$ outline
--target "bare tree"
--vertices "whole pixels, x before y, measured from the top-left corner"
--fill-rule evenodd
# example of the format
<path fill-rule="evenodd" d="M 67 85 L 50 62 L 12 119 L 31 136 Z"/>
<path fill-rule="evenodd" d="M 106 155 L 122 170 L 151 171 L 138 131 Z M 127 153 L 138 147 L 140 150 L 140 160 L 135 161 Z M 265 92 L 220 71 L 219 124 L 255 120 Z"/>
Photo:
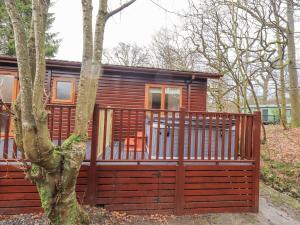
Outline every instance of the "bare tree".
<path fill-rule="evenodd" d="M 30 37 L 26 43 L 23 21 L 14 0 L 4 0 L 5 4 L 13 26 L 20 80 L 20 91 L 16 101 L 13 106 L 16 144 L 30 162 L 30 168 L 26 175 L 36 184 L 39 193 L 42 205 L 51 224 L 89 224 L 89 217 L 77 201 L 75 189 L 77 176 L 86 152 L 88 124 L 94 107 L 98 79 L 101 74 L 101 62 L 105 24 L 110 17 L 132 4 L 135 0 L 128 1 L 115 10 L 108 12 L 108 0 L 101 0 L 98 12 L 94 34 L 92 28 L 92 0 L 82 0 L 83 18 L 83 54 L 78 97 L 77 99 L 75 129 L 73 134 L 63 142 L 62 146 L 56 146 L 51 141 L 48 130 L 48 112 L 45 108 L 44 96 L 44 85 L 46 69 L 45 60 L 45 32 L 47 16 L 50 0 L 32 0 L 32 23 Z"/>
<path fill-rule="evenodd" d="M 132 66 L 150 66 L 150 55 L 148 49 L 144 47 L 141 47 L 136 44 L 132 44 L 121 42 L 117 45 L 117 46 L 110 50 L 106 48 L 103 52 L 103 62 L 106 63 L 119 65 Z"/>
<path fill-rule="evenodd" d="M 296 53 L 294 31 L 294 20 L 295 0 L 281 0 L 255 1 L 257 0 L 249 1 L 243 0 L 239 0 L 231 3 L 234 4 L 239 8 L 243 10 L 247 13 L 254 19 L 258 22 L 261 23 L 265 30 L 270 30 L 274 29 L 278 32 L 277 35 L 280 33 L 287 41 L 287 62 L 289 81 L 289 91 L 291 102 L 291 127 L 300 127 L 300 103 L 298 85 L 298 78 L 296 66 Z M 281 40 L 277 38 L 276 43 L 277 43 Z"/>
<path fill-rule="evenodd" d="M 187 16 L 188 17 L 186 27 L 189 33 L 190 38 L 195 47 L 196 51 L 200 53 L 206 60 L 208 65 L 227 77 L 227 87 L 229 91 L 225 92 L 228 97 L 234 92 L 235 100 L 235 104 L 239 113 L 242 108 L 244 112 L 252 112 L 248 100 L 248 95 L 252 94 L 257 110 L 260 110 L 259 101 L 257 94 L 254 87 L 254 83 L 264 66 L 264 61 L 261 60 L 261 55 L 268 56 L 273 53 L 264 52 L 260 45 L 260 39 L 262 31 L 262 26 L 254 21 L 249 19 L 247 13 L 240 9 L 234 4 L 226 3 L 215 0 L 209 0 L 204 3 L 198 3 L 190 2 L 190 11 Z M 265 142 L 267 136 L 263 125 L 263 132 L 262 141 Z"/>
<path fill-rule="evenodd" d="M 180 70 L 194 70 L 199 69 L 199 54 L 193 52 L 190 46 L 190 42 L 176 29 L 172 30 L 165 28 L 160 29 L 153 37 L 151 46 L 149 48 L 152 55 L 152 65 L 160 68 Z"/>

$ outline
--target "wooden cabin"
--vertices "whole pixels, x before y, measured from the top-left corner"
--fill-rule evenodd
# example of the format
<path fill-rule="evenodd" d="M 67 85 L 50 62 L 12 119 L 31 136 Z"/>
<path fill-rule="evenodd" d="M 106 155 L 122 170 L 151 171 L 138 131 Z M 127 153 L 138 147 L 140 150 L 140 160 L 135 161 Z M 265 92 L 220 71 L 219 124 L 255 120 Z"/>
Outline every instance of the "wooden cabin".
<path fill-rule="evenodd" d="M 156 213 L 187 214 L 213 212 L 258 212 L 259 190 L 260 134 L 261 116 L 259 111 L 253 114 L 206 112 L 207 79 L 218 79 L 221 75 L 212 73 L 179 71 L 150 68 L 103 65 L 103 75 L 99 81 L 96 104 L 90 125 L 87 153 L 78 177 L 76 192 L 82 203 L 135 214 Z M 0 214 L 15 214 L 41 211 L 39 198 L 36 187 L 24 178 L 24 172 L 17 166 L 24 157 L 18 150 L 13 140 L 12 117 L 8 109 L 10 104 L 0 105 Z M 68 137 L 74 127 L 77 87 L 80 71 L 80 62 L 47 60 L 47 73 L 45 86 L 50 114 L 48 124 L 52 141 L 59 144 Z M 18 91 L 18 75 L 16 58 L 0 56 L 0 89 L 3 100 L 8 103 L 16 98 Z"/>
<path fill-rule="evenodd" d="M 213 73 L 181 71 L 139 67 L 133 67 L 110 65 L 103 65 L 103 76 L 99 79 L 99 83 L 97 93 L 96 104 L 101 107 L 142 109 L 165 110 L 169 110 L 178 111 L 182 106 L 188 111 L 206 111 L 207 79 L 218 79 L 221 75 Z M 56 60 L 47 60 L 47 75 L 45 81 L 45 87 L 47 95 L 48 103 L 53 106 L 51 114 L 52 120 L 50 127 L 51 138 L 59 144 L 67 137 L 74 127 L 75 103 L 76 105 L 77 88 L 79 80 L 81 63 L 79 62 Z M 2 56 L 0 59 L 0 73 L 1 95 L 4 101 L 8 103 L 12 101 L 16 98 L 19 85 L 18 77 L 17 62 L 15 57 Z M 135 114 L 130 116 L 131 126 L 135 128 L 135 122 L 139 124 L 137 130 L 130 128 L 128 123 L 123 122 L 121 138 L 127 142 L 141 131 L 144 121 L 140 120 L 136 122 L 137 118 L 143 116 Z M 120 122 L 120 110 L 115 110 L 114 120 L 106 141 L 110 142 L 111 138 L 115 139 L 119 138 Z M 128 111 L 123 111 L 122 115 L 127 122 L 129 118 Z M 1 130 L 3 135 L 6 123 L 3 120 Z M 12 123 L 9 124 L 10 136 L 12 136 Z M 112 122 L 112 117 L 106 119 Z M 68 125 L 68 118 L 72 118 Z M 113 116 L 110 112 L 107 116 Z M 9 146 L 12 147 L 12 140 Z M 102 148 L 98 150 L 102 153 Z M 104 119 L 104 115 L 100 116 Z M 60 124 L 60 120 L 64 121 Z M 68 107 L 62 108 L 67 105 Z"/>
<path fill-rule="evenodd" d="M 191 72 L 139 67 L 133 67 L 110 65 L 103 65 L 103 75 L 99 81 L 96 104 L 102 106 L 140 108 L 144 108 L 178 110 L 182 106 L 191 111 L 206 111 L 207 78 L 217 79 L 221 76 L 219 74 L 203 72 Z M 50 96 L 49 103 L 58 104 L 75 104 L 77 92 L 77 84 L 79 80 L 80 69 L 81 63 L 79 62 L 56 60 L 47 60 L 47 74 L 45 84 L 46 91 Z M 8 102 L 14 99 L 16 96 L 18 85 L 18 75 L 16 57 L 0 56 L 0 77 L 2 81 L 4 100 Z"/>

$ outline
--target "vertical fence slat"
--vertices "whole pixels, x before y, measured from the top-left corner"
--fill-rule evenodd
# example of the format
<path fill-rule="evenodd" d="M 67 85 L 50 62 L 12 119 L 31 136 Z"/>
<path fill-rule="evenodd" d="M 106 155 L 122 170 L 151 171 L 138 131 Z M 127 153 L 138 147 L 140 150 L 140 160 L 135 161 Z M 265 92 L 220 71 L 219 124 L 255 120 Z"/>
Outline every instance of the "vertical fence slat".
<path fill-rule="evenodd" d="M 132 110 L 128 109 L 128 115 L 127 128 L 128 126 L 127 130 L 128 134 L 127 132 L 127 139 L 126 154 L 126 159 L 129 159 L 129 154 L 130 140 L 131 124 L 131 111 Z"/>
<path fill-rule="evenodd" d="M 167 147 L 167 139 L 168 123 L 168 113 L 166 112 L 164 112 L 165 120 L 164 135 L 164 140 L 163 155 L 163 159 L 166 159 Z"/>
<path fill-rule="evenodd" d="M 250 160 L 251 159 L 252 149 L 252 127 L 253 117 L 252 115 L 248 115 L 247 118 L 246 135 L 245 146 L 246 144 L 246 151 L 245 155 L 246 159 Z"/>
<path fill-rule="evenodd" d="M 136 117 L 135 120 L 135 124 L 134 139 L 134 158 L 136 161 L 137 153 L 137 143 L 138 137 L 137 139 L 138 131 L 138 110 L 136 110 L 135 117 Z"/>
<path fill-rule="evenodd" d="M 110 127 L 111 125 L 111 142 L 110 144 L 111 148 L 111 152 L 110 159 L 113 160 L 114 158 L 114 126 L 113 128 L 115 117 L 115 110 L 113 109 L 111 109 L 112 111 L 111 110 L 112 114 L 112 119 Z"/>
<path fill-rule="evenodd" d="M 212 115 L 210 112 L 209 117 L 209 134 L 208 149 L 208 160 L 211 160 L 212 148 Z"/>
<path fill-rule="evenodd" d="M 225 128 L 226 130 L 226 115 L 222 115 L 222 140 L 221 155 L 221 160 L 224 160 L 225 148 L 225 139 L 226 135 L 225 130 L 226 132 Z M 230 151 L 229 147 L 228 150 Z"/>
<path fill-rule="evenodd" d="M 142 133 L 143 131 L 142 136 L 142 160 L 146 159 L 145 158 L 145 140 L 146 134 L 145 136 L 146 130 L 146 124 L 145 126 L 146 120 L 146 112 L 144 109 L 143 114 L 143 118 L 142 122 L 143 120 L 143 124 Z"/>
<path fill-rule="evenodd" d="M 67 136 L 68 138 L 71 132 L 71 112 L 72 108 L 70 107 L 68 107 L 68 123 L 67 127 L 68 126 L 67 132 Z"/>
<path fill-rule="evenodd" d="M 53 124 L 54 126 L 54 119 L 55 107 L 54 106 L 50 106 L 51 108 L 51 114 L 50 129 L 50 137 L 52 142 L 53 140 L 53 134 L 54 130 L 52 129 L 54 129 Z"/>
<path fill-rule="evenodd" d="M 153 133 L 153 111 L 150 111 L 150 130 L 149 145 L 149 153 L 148 158 L 150 161 L 152 154 L 152 149 Z"/>
<path fill-rule="evenodd" d="M 6 122 L 5 125 L 5 135 L 4 139 L 3 154 L 3 158 L 6 159 L 8 158 L 8 154 L 9 140 L 10 123 L 10 117 L 11 117 L 9 112 L 5 113 L 6 118 L 5 121 Z"/>
<path fill-rule="evenodd" d="M 180 108 L 179 121 L 179 131 L 178 138 L 179 136 L 178 145 L 178 164 L 176 168 L 176 184 L 175 207 L 175 211 L 177 215 L 179 215 L 183 213 L 184 205 L 184 190 L 185 174 L 185 170 L 183 162 L 184 160 L 184 151 L 185 121 L 185 114 L 186 116 L 185 108 Z"/>
<path fill-rule="evenodd" d="M 103 155 L 102 159 L 105 160 L 106 158 L 106 143 L 107 127 L 107 108 L 105 108 L 104 111 L 104 120 L 100 122 L 103 122 L 103 135 L 102 152 L 103 150 L 102 157 Z"/>
<path fill-rule="evenodd" d="M 239 139 L 240 135 L 239 131 L 240 123 L 240 117 L 241 116 L 237 115 L 235 117 L 235 140 L 234 155 L 234 160 L 236 160 L 238 155 L 239 149 Z"/>
<path fill-rule="evenodd" d="M 171 139 L 171 158 L 173 161 L 174 157 L 174 151 L 175 151 L 174 147 L 175 131 L 175 112 L 172 112 L 172 132 L 171 136 L 172 134 Z"/>
<path fill-rule="evenodd" d="M 191 159 L 191 140 L 192 136 L 191 138 L 192 134 L 192 114 L 190 111 L 188 114 L 189 119 L 188 134 L 188 159 Z"/>
<path fill-rule="evenodd" d="M 195 116 L 196 116 L 195 133 L 195 149 L 194 147 L 195 151 L 194 149 L 195 153 L 194 152 L 195 156 L 194 156 L 197 161 L 198 157 L 198 143 L 199 127 L 199 113 L 196 113 Z"/>
<path fill-rule="evenodd" d="M 58 133 L 58 145 L 61 145 L 62 141 L 62 122 L 63 124 L 62 118 L 63 112 L 63 108 L 61 105 L 59 108 L 59 126 L 58 130 L 59 128 Z"/>
<path fill-rule="evenodd" d="M 12 154 L 13 159 L 17 158 L 17 146 L 14 140 L 13 142 L 13 156 Z"/>
<path fill-rule="evenodd" d="M 205 139 L 206 123 L 206 114 L 203 113 L 202 116 L 202 143 L 200 144 L 202 144 L 201 148 L 202 146 L 201 151 L 201 159 L 204 160 L 205 150 Z"/>
<path fill-rule="evenodd" d="M 120 112 L 120 118 L 119 133 L 119 146 L 118 159 L 121 160 L 122 148 L 123 127 L 123 109 L 121 109 Z M 125 150 L 125 145 L 124 148 Z"/>
<path fill-rule="evenodd" d="M 219 142 L 218 144 L 219 140 L 218 130 L 219 128 L 219 114 L 216 114 L 216 121 L 215 119 L 216 123 L 215 138 L 215 160 L 218 160 L 218 150 L 219 144 L 218 146 Z"/>
<path fill-rule="evenodd" d="M 228 158 L 230 161 L 232 156 L 231 156 L 232 140 L 232 115 L 229 115 L 229 119 L 228 124 L 229 128 L 228 137 Z M 236 133 L 235 134 L 236 136 Z"/>
<path fill-rule="evenodd" d="M 156 159 L 160 158 L 159 157 L 160 149 L 160 137 L 161 133 L 160 128 L 161 116 L 161 112 L 158 112 L 158 119 L 157 134 L 157 138 L 156 153 Z"/>
<path fill-rule="evenodd" d="M 244 159 L 245 155 L 245 127 L 246 121 L 245 123 L 246 116 L 244 115 L 242 116 L 241 129 L 241 137 L 240 146 L 241 144 L 240 148 L 241 150 L 240 155 L 241 159 Z"/>
<path fill-rule="evenodd" d="M 253 133 L 252 138 L 253 144 L 252 142 L 253 148 L 253 158 L 255 161 L 255 170 L 253 179 L 253 188 L 254 192 L 252 196 L 253 196 L 253 212 L 258 212 L 259 210 L 259 179 L 260 159 L 260 143 L 261 123 L 261 112 L 259 111 L 255 112 L 254 111 L 253 122 L 253 126 L 252 131 Z"/>
<path fill-rule="evenodd" d="M 86 201 L 89 205 L 93 206 L 95 205 L 96 195 L 96 189 L 97 183 L 95 177 L 96 179 L 96 170 L 97 152 L 98 148 L 99 130 L 99 121 L 100 117 L 99 115 L 100 111 L 98 106 L 96 105 L 95 104 L 93 115 L 92 133 L 91 148 L 91 153 L 90 164 L 88 174 L 88 184 L 86 196 Z"/>

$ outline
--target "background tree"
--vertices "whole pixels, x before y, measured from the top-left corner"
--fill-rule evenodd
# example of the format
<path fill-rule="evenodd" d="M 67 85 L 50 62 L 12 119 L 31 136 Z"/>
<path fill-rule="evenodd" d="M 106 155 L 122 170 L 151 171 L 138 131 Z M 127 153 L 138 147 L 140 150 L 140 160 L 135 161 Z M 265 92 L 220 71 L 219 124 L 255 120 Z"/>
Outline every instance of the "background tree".
<path fill-rule="evenodd" d="M 286 64 L 282 64 L 281 60 L 284 59 L 280 57 L 275 62 L 279 61 L 282 67 L 287 65 L 288 71 L 289 88 L 289 92 L 291 104 L 291 127 L 300 127 L 300 103 L 298 81 L 298 77 L 296 65 L 296 57 L 295 34 L 295 19 L 294 13 L 296 5 L 295 0 L 271 0 L 265 1 L 261 0 L 259 1 L 253 0 L 249 1 L 243 0 L 239 0 L 232 3 L 244 11 L 257 22 L 261 24 L 264 29 L 265 33 L 270 32 L 274 30 L 277 32 L 275 36 L 276 40 L 274 44 L 278 43 L 283 45 L 285 38 L 286 40 L 287 49 L 286 56 L 287 54 Z M 270 45 L 265 45 L 265 47 L 270 47 Z M 281 51 L 282 55 L 286 52 Z M 281 73 L 281 81 L 283 77 Z M 263 37 L 261 41 L 265 40 Z M 283 94 L 280 95 L 283 97 Z M 279 67 L 280 70 L 280 64 Z"/>
<path fill-rule="evenodd" d="M 105 49 L 103 52 L 103 63 L 128 66 L 149 66 L 150 64 L 150 55 L 148 49 L 144 47 L 141 47 L 134 43 L 134 44 L 119 42 L 117 46 L 111 49 Z"/>
<path fill-rule="evenodd" d="M 0 0 L 0 54 L 14 56 L 16 56 L 16 52 L 14 38 L 13 28 L 3 0 Z M 58 37 L 58 33 L 54 33 L 49 31 L 53 24 L 55 17 L 53 13 L 48 12 L 47 19 L 46 27 L 45 44 L 45 55 L 50 58 L 55 57 L 59 47 L 60 41 Z M 22 23 L 24 24 L 24 30 L 26 34 L 26 38 L 28 39 L 30 35 L 29 32 L 30 32 L 32 12 L 32 7 L 31 0 L 16 0 L 16 6 L 21 16 Z"/>
<path fill-rule="evenodd" d="M 187 71 L 196 70 L 199 65 L 199 58 L 197 54 L 191 50 L 190 46 L 190 42 L 176 29 L 171 30 L 166 28 L 161 28 L 152 38 L 152 42 L 149 48 L 150 53 L 151 51 L 152 59 L 152 65 L 156 67 L 161 68 L 175 70 L 180 70 Z"/>
<path fill-rule="evenodd" d="M 48 112 L 45 108 L 44 96 L 44 85 L 46 69 L 45 56 L 45 45 L 48 10 L 51 0 L 32 0 L 32 14 L 29 38 L 26 37 L 26 24 L 23 19 L 15 0 L 5 0 L 5 5 L 13 26 L 20 83 L 20 91 L 16 100 L 13 104 L 15 141 L 19 150 L 23 152 L 30 163 L 30 169 L 26 176 L 36 184 L 43 208 L 52 225 L 89 224 L 89 217 L 77 201 L 75 189 L 77 177 L 86 152 L 88 125 L 93 111 L 99 76 L 102 74 L 101 65 L 105 24 L 110 17 L 132 4 L 135 0 L 128 1 L 115 10 L 108 12 L 108 0 L 101 0 L 96 19 L 95 31 L 93 33 L 92 18 L 92 0 L 82 0 L 83 20 L 83 54 L 77 100 L 74 133 L 59 146 L 51 142 L 48 129 Z"/>

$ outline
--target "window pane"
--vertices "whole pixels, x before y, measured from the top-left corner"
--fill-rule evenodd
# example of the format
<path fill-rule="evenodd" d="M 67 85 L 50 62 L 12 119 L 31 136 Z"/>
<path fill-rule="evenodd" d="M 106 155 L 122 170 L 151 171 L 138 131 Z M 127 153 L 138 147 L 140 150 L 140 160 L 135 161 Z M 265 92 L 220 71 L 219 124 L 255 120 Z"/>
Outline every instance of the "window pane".
<path fill-rule="evenodd" d="M 56 99 L 61 100 L 70 100 L 72 96 L 71 97 L 72 93 L 72 82 L 64 81 L 57 81 L 56 84 Z"/>
<path fill-rule="evenodd" d="M 165 109 L 170 110 L 179 110 L 180 108 L 180 89 L 178 88 L 165 88 Z"/>
<path fill-rule="evenodd" d="M 161 103 L 162 89 L 160 88 L 150 88 L 149 91 L 148 108 L 153 109 L 161 109 Z"/>
<path fill-rule="evenodd" d="M 2 98 L 3 102 L 12 102 L 14 85 L 14 77 L 12 76 L 2 76 L 1 74 L 0 79 L 0 98 Z"/>

